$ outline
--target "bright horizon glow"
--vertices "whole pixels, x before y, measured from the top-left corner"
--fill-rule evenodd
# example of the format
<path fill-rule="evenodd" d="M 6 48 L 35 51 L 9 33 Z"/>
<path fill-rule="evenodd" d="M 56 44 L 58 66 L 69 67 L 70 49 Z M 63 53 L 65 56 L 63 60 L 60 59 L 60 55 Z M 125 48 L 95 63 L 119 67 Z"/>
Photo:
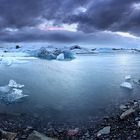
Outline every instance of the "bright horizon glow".
<path fill-rule="evenodd" d="M 114 34 L 118 35 L 122 37 L 136 39 L 140 39 L 140 37 L 138 37 L 127 32 L 121 32 L 117 31 L 119 32 L 114 32 L 106 30 L 105 32 L 104 30 L 105 33 Z"/>
<path fill-rule="evenodd" d="M 114 32 L 117 34 L 123 37 L 133 38 L 134 39 L 138 39 L 139 37 L 133 35 L 127 32 Z"/>
<path fill-rule="evenodd" d="M 140 3 L 135 3 L 134 5 L 133 3 L 133 8 L 136 10 L 140 10 Z"/>
<path fill-rule="evenodd" d="M 65 31 L 76 32 L 77 30 L 78 24 L 77 23 L 71 24 L 63 24 L 59 26 L 57 26 L 53 25 L 53 21 L 48 21 L 50 22 L 47 22 L 40 24 L 37 28 L 41 29 L 39 30 L 48 31 Z"/>

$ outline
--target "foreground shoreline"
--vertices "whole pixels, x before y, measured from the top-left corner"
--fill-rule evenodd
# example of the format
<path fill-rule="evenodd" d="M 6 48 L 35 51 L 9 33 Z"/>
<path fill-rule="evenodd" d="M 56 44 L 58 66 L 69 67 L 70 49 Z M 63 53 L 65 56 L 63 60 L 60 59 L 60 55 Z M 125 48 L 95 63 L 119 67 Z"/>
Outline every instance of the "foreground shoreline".
<path fill-rule="evenodd" d="M 12 137 L 10 139 L 6 137 L 11 133 L 13 135 L 9 135 L 11 136 L 15 135 L 14 139 L 19 140 L 31 140 L 35 139 L 31 136 L 34 135 L 38 135 L 43 136 L 41 140 L 45 140 L 45 136 L 49 137 L 55 140 L 55 139 L 66 140 L 96 140 L 102 140 L 106 139 L 111 140 L 119 140 L 117 139 L 126 140 L 124 139 L 133 140 L 138 140 L 140 137 L 140 100 L 133 100 L 129 102 L 128 102 L 124 105 L 120 105 L 120 110 L 117 114 L 117 115 L 112 117 L 112 115 L 106 117 L 95 124 L 96 125 L 77 127 L 71 126 L 71 127 L 66 125 L 62 127 L 55 127 L 50 123 L 44 120 L 41 120 L 41 118 L 30 116 L 27 114 L 10 114 L 0 113 L 0 125 L 1 139 L 4 138 L 8 140 L 12 139 Z M 39 138 L 35 140 L 40 140 Z"/>

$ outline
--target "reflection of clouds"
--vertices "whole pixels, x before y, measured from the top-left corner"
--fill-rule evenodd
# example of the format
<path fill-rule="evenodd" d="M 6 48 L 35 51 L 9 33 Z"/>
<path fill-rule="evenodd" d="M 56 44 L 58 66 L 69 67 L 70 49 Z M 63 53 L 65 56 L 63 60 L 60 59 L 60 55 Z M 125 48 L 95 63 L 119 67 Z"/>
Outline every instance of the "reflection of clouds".
<path fill-rule="evenodd" d="M 131 57 L 127 55 L 127 54 L 123 54 L 118 57 L 118 62 L 123 65 L 129 64 L 130 60 L 129 62 L 130 58 Z"/>

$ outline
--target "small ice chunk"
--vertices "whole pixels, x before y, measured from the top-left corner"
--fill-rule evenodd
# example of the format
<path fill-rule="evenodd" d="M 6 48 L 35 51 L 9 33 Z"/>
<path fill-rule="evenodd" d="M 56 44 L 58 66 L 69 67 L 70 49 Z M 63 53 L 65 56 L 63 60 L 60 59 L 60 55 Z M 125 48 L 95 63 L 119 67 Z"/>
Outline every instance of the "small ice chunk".
<path fill-rule="evenodd" d="M 57 56 L 57 60 L 64 60 L 64 55 L 65 54 L 61 53 Z"/>
<path fill-rule="evenodd" d="M 126 77 L 125 75 L 125 80 L 131 80 L 131 75 L 127 75 Z"/>
<path fill-rule="evenodd" d="M 0 89 L 0 91 L 4 93 L 8 93 L 10 91 L 10 87 L 8 86 L 1 86 Z"/>
<path fill-rule="evenodd" d="M 99 131 L 98 131 L 97 135 L 98 137 L 102 135 L 109 134 L 110 132 L 111 127 L 109 126 L 107 126 L 105 127 Z"/>
<path fill-rule="evenodd" d="M 132 90 L 133 88 L 132 84 L 128 82 L 123 82 L 120 86 L 124 88 L 126 88 Z"/>
<path fill-rule="evenodd" d="M 17 85 L 16 81 L 12 80 L 10 80 L 8 86 L 14 88 L 20 88 L 24 87 L 24 85 L 18 84 Z"/>
<path fill-rule="evenodd" d="M 8 58 L 3 58 L 1 62 L 3 64 L 7 66 L 13 65 L 12 64 L 13 60 L 7 57 Z"/>
<path fill-rule="evenodd" d="M 7 95 L 7 99 L 9 102 L 13 102 L 19 100 L 19 99 L 27 97 L 29 95 L 25 95 L 21 92 L 24 92 L 20 89 L 17 89 L 15 87 L 11 93 Z"/>

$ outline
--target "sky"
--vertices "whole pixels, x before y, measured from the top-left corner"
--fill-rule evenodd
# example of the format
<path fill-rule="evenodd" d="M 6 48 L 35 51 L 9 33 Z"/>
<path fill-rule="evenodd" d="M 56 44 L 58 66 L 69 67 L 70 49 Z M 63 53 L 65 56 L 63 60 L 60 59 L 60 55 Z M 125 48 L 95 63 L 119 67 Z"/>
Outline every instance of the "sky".
<path fill-rule="evenodd" d="M 40 43 L 57 44 L 68 45 L 77 44 L 85 46 L 98 47 L 119 47 L 136 48 L 140 48 L 140 0 L 0 0 L 0 44 L 25 43 Z"/>

